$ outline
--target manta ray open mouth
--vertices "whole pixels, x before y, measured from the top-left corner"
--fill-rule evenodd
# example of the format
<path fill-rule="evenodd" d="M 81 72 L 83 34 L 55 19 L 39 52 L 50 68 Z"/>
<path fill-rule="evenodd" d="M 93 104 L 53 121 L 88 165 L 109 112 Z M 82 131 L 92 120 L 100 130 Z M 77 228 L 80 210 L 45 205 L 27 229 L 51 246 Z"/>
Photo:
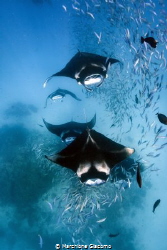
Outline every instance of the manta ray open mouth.
<path fill-rule="evenodd" d="M 109 174 L 108 176 L 105 172 L 101 172 L 93 173 L 91 174 L 89 170 L 87 173 L 82 174 L 80 180 L 81 182 L 86 184 L 87 185 L 96 186 L 94 185 L 99 185 L 104 183 L 108 180 Z"/>
<path fill-rule="evenodd" d="M 64 140 L 64 142 L 68 145 L 73 142 L 76 138 L 76 136 L 68 136 L 70 137 L 66 137 Z"/>
<path fill-rule="evenodd" d="M 100 185 L 106 182 L 107 181 L 103 180 L 96 178 L 98 179 L 89 179 L 84 183 L 87 185 L 91 186 L 95 186 Z"/>
<path fill-rule="evenodd" d="M 86 77 L 84 81 L 84 85 L 96 85 L 96 87 L 98 87 L 103 83 L 104 79 L 104 77 L 100 74 L 93 74 L 91 75 Z"/>
<path fill-rule="evenodd" d="M 58 99 L 62 99 L 64 97 L 61 95 L 58 95 L 54 96 L 50 99 L 54 101 Z"/>

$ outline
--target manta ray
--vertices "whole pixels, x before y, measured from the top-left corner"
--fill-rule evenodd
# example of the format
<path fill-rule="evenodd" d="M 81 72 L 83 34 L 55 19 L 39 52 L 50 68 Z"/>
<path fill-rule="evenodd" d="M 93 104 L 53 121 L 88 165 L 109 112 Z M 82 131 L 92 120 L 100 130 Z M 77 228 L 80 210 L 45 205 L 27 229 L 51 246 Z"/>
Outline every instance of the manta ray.
<path fill-rule="evenodd" d="M 88 122 L 84 123 L 72 122 L 74 121 L 59 125 L 53 125 L 49 123 L 47 123 L 43 118 L 43 121 L 46 127 L 51 133 L 55 134 L 60 137 L 61 137 L 62 141 L 63 141 L 67 144 L 68 144 L 72 141 L 87 128 L 91 129 L 95 126 L 96 120 L 96 113 L 93 118 Z"/>
<path fill-rule="evenodd" d="M 49 77 L 48 77 L 43 85 L 45 87 L 47 83 L 52 77 L 59 76 L 63 76 L 72 78 L 77 80 L 78 84 L 82 84 L 86 89 L 91 91 L 92 89 L 86 86 L 90 85 L 97 84 L 98 87 L 102 84 L 104 80 L 107 76 L 107 72 L 110 65 L 120 61 L 116 59 L 110 58 L 91 53 L 77 51 L 79 52 L 69 61 L 63 69 Z"/>
<path fill-rule="evenodd" d="M 129 148 L 117 143 L 106 137 L 100 133 L 94 130 L 86 129 L 69 145 L 66 148 L 55 154 L 50 156 L 45 156 L 46 158 L 55 163 L 60 165 L 60 166 L 68 168 L 75 172 L 81 181 L 82 182 L 88 185 L 96 185 L 101 184 L 106 182 L 110 174 L 111 169 L 113 169 L 115 165 L 119 163 L 125 159 L 129 156 L 134 153 L 134 149 Z"/>
<path fill-rule="evenodd" d="M 46 99 L 45 105 L 44 109 L 45 108 L 47 107 L 47 103 L 48 99 L 54 100 L 53 101 L 57 99 L 61 99 L 65 97 L 67 95 L 69 95 L 78 101 L 80 101 L 82 100 L 78 98 L 75 94 L 70 91 L 63 89 L 58 88 L 57 90 L 48 95 L 48 97 Z"/>

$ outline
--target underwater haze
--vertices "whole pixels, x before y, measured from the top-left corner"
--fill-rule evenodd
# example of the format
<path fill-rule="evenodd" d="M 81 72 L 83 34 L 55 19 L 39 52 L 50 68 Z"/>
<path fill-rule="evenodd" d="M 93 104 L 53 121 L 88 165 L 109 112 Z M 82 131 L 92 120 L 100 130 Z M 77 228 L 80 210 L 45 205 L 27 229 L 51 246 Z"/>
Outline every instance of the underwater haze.
<path fill-rule="evenodd" d="M 94 249 L 100 248 L 118 250 L 167 250 L 167 244 L 166 235 L 167 223 L 166 217 L 167 197 L 166 193 L 167 185 L 166 179 L 167 175 L 167 122 L 162 123 L 157 116 L 158 112 L 167 116 L 167 6 L 166 0 L 27 0 L 0 0 L 0 28 L 1 32 L 0 43 L 0 73 L 1 77 L 0 88 L 0 166 L 1 170 L 0 179 L 0 250 L 49 250 L 56 249 L 56 244 L 60 244 L 60 248 L 91 249 L 91 243 Z M 42 119 L 51 124 L 58 125 L 73 121 L 83 123 L 90 121 L 96 113 L 96 123 L 93 129 L 112 140 L 135 150 L 134 154 L 114 167 L 107 182 L 97 186 L 90 186 L 83 184 L 72 170 L 53 163 L 46 159 L 44 155 L 51 155 L 68 146 L 56 135 L 49 132 Z M 45 88 L 46 79 L 62 69 L 78 51 L 96 54 L 109 58 L 118 59 L 119 63 L 112 64 L 107 73 L 107 77 L 99 87 L 94 87 L 92 91 L 87 90 L 83 84 L 79 85 L 76 80 L 69 77 L 59 76 L 54 77 L 48 81 Z M 69 95 L 46 98 L 57 89 L 65 89 L 75 94 L 77 99 Z M 140 167 L 140 178 L 138 174 L 138 163 Z M 143 43 L 141 37 L 145 39 Z"/>

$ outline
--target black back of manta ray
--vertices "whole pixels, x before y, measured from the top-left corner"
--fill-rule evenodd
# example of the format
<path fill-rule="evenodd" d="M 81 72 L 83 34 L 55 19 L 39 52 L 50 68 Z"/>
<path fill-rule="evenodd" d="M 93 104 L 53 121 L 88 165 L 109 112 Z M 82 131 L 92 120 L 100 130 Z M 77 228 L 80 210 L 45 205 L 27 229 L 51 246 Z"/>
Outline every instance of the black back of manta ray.
<path fill-rule="evenodd" d="M 107 71 L 107 69 L 109 64 L 113 64 L 114 63 L 119 62 L 119 60 L 98 55 L 90 53 L 82 52 L 78 52 L 66 65 L 62 70 L 58 72 L 51 76 L 64 76 L 76 79 L 76 74 L 81 71 L 84 67 L 92 65 L 96 65 L 97 68 L 101 68 L 105 67 Z"/>
<path fill-rule="evenodd" d="M 74 133 L 76 134 L 80 134 L 85 130 L 89 128 L 90 129 L 92 129 L 94 126 L 96 122 L 96 113 L 94 116 L 89 122 L 85 123 L 69 122 L 64 124 L 58 125 L 54 125 L 47 123 L 43 118 L 43 121 L 48 130 L 52 133 L 57 135 L 57 136 L 61 137 L 62 133 L 66 133 L 71 134 L 71 137 Z"/>
<path fill-rule="evenodd" d="M 79 165 L 84 164 L 90 163 L 92 165 L 94 162 L 99 163 L 105 162 L 111 170 L 111 168 L 112 168 L 118 163 L 122 161 L 132 154 L 134 151 L 134 149 L 128 148 L 111 140 L 103 135 L 99 133 L 94 130 L 85 130 L 82 134 L 77 137 L 71 144 L 61 151 L 52 156 L 45 156 L 45 157 L 53 162 L 58 164 L 64 167 L 69 168 L 75 172 L 77 172 Z"/>

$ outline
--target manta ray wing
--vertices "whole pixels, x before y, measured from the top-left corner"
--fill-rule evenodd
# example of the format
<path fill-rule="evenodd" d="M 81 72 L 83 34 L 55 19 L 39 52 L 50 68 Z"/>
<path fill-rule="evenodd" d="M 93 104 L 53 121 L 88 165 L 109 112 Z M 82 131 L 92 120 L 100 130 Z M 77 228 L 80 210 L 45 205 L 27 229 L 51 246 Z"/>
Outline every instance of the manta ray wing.
<path fill-rule="evenodd" d="M 49 156 L 47 156 L 45 155 L 46 158 L 51 161 L 62 166 L 70 169 L 74 171 L 75 172 L 77 172 L 77 170 L 79 163 L 80 159 L 80 155 L 87 141 L 87 132 L 85 131 L 80 135 L 69 145 L 66 148 L 59 152 L 53 155 Z"/>
<path fill-rule="evenodd" d="M 79 71 L 83 64 L 82 57 L 80 52 L 78 52 L 66 65 L 62 70 L 52 75 L 52 77 L 57 76 L 62 76 L 69 77 L 75 79 L 75 74 Z"/>
<path fill-rule="evenodd" d="M 108 68 L 109 63 L 110 64 L 113 64 L 117 62 L 121 62 L 119 60 L 112 58 L 102 56 L 90 53 L 82 52 L 81 52 L 83 56 L 84 59 L 85 57 L 85 63 L 89 63 L 93 65 L 97 65 L 96 66 Z"/>
<path fill-rule="evenodd" d="M 69 131 L 74 132 L 72 131 L 78 132 L 78 134 L 82 133 L 84 130 L 88 128 L 91 129 L 93 128 L 96 122 L 96 113 L 94 116 L 89 122 L 85 123 L 69 122 L 64 124 L 58 125 L 53 125 L 49 123 L 47 123 L 43 118 L 43 121 L 46 127 L 51 133 L 55 134 L 60 137 L 62 133 L 64 133 L 68 131 L 71 132 Z"/>
<path fill-rule="evenodd" d="M 91 130 L 90 134 L 93 141 L 96 142 L 97 147 L 102 151 L 105 157 L 105 161 L 107 162 L 110 167 L 110 168 L 118 163 L 122 161 L 132 154 L 134 153 L 134 149 L 129 148 L 122 145 L 113 141 L 110 139 L 99 133 L 94 130 Z"/>

